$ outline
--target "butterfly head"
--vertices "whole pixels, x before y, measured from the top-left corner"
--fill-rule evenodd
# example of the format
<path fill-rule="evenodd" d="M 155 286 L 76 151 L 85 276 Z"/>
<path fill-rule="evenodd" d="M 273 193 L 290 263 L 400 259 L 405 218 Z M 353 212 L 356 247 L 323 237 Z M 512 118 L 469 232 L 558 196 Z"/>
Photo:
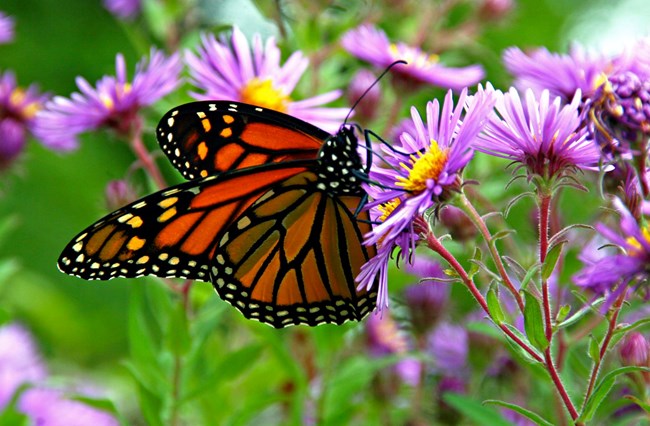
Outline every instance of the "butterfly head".
<path fill-rule="evenodd" d="M 365 174 L 365 167 L 358 152 L 358 139 L 352 125 L 343 125 L 335 135 L 333 135 L 324 142 L 318 154 L 319 172 L 319 187 L 334 194 L 358 194 L 362 192 L 361 185 L 360 174 Z"/>

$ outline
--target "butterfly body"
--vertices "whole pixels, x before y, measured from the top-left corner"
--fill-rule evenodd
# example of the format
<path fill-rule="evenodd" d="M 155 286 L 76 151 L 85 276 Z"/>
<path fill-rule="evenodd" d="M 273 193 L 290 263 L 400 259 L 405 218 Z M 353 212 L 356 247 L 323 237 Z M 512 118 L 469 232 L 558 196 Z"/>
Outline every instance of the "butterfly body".
<path fill-rule="evenodd" d="M 375 307 L 376 293 L 356 290 L 355 278 L 363 264 L 375 254 L 375 248 L 362 245 L 363 235 L 371 230 L 367 213 L 359 210 L 365 199 L 359 178 L 366 172 L 357 151 L 358 141 L 351 128 L 344 127 L 334 136 L 293 117 L 245 104 L 206 101 L 183 105 L 165 114 L 156 133 L 161 147 L 175 166 L 189 181 L 152 194 L 110 214 L 81 233 L 64 248 L 58 263 L 63 272 L 86 279 L 105 279 L 151 275 L 211 281 L 221 298 L 233 305 L 247 317 L 278 327 L 296 324 L 342 323 L 347 320 L 360 320 Z"/>

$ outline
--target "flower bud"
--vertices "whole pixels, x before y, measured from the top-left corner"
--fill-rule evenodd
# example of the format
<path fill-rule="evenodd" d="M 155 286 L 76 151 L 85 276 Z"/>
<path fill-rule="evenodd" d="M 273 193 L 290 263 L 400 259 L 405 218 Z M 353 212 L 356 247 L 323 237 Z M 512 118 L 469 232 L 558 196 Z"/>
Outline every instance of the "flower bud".
<path fill-rule="evenodd" d="M 471 220 L 467 217 L 463 211 L 456 207 L 448 205 L 441 210 L 439 216 L 440 222 L 448 231 L 454 240 L 461 242 L 465 242 L 474 239 L 477 233 L 477 231 Z"/>
<path fill-rule="evenodd" d="M 112 211 L 122 207 L 132 202 L 137 199 L 137 195 L 129 183 L 124 180 L 113 180 L 108 183 L 105 190 L 105 196 L 107 209 Z"/>
<path fill-rule="evenodd" d="M 645 337 L 640 332 L 630 332 L 623 340 L 619 347 L 619 355 L 624 366 L 646 366 L 648 361 L 649 344 Z"/>

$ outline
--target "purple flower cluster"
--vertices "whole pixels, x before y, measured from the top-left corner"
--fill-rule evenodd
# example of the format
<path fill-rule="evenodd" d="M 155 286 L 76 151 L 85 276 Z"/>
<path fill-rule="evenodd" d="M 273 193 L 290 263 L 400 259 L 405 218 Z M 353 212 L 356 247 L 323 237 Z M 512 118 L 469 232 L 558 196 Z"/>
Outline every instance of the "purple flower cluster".
<path fill-rule="evenodd" d="M 615 199 L 614 204 L 620 215 L 620 233 L 601 223 L 595 225 L 599 233 L 611 243 L 620 247 L 623 251 L 613 254 L 602 254 L 596 257 L 588 250 L 582 254 L 582 259 L 586 266 L 579 273 L 574 276 L 574 282 L 578 285 L 599 294 L 610 294 L 609 301 L 627 288 L 631 284 L 637 285 L 647 281 L 650 277 L 649 273 L 650 259 L 650 229 L 641 226 L 619 199 Z"/>
<path fill-rule="evenodd" d="M 117 17 L 121 19 L 130 20 L 136 17 L 140 12 L 142 7 L 141 0 L 103 0 L 103 4 L 105 8 Z"/>
<path fill-rule="evenodd" d="M 47 99 L 47 95 L 40 94 L 37 87 L 33 85 L 29 86 L 26 90 L 18 86 L 13 72 L 7 71 L 0 75 L 0 169 L 6 168 L 23 150 L 29 135 L 35 133 L 36 121 L 35 117 Z"/>
<path fill-rule="evenodd" d="M 0 411 L 4 410 L 12 400 L 23 385 L 30 385 L 17 396 L 16 405 L 17 410 L 27 416 L 33 424 L 47 425 L 85 426 L 91 424 L 98 426 L 116 426 L 120 423 L 110 414 L 69 398 L 65 392 L 44 385 L 48 373 L 30 333 L 23 326 L 14 323 L 5 325 L 0 327 Z"/>
<path fill-rule="evenodd" d="M 5 12 L 0 11 L 0 44 L 4 44 L 12 42 L 14 38 L 15 34 L 14 28 L 15 24 L 14 19 L 4 13 Z"/>
<path fill-rule="evenodd" d="M 566 171 L 576 168 L 593 168 L 597 166 L 601 156 L 597 146 L 589 136 L 587 129 L 583 126 L 580 111 L 581 94 L 578 90 L 569 104 L 564 104 L 559 96 L 552 99 L 549 90 L 543 90 L 538 98 L 531 89 L 527 90 L 523 100 L 517 90 L 512 88 L 505 94 L 497 90 L 495 112 L 490 115 L 489 120 L 475 147 L 479 151 L 492 155 L 509 159 L 525 167 L 529 175 L 536 175 L 549 179 L 560 176 Z"/>
<path fill-rule="evenodd" d="M 130 134 L 136 126 L 140 126 L 137 113 L 142 108 L 152 104 L 175 89 L 180 83 L 179 77 L 182 67 L 179 54 L 175 54 L 168 57 L 156 49 L 152 49 L 149 58 L 143 59 L 136 67 L 135 75 L 131 81 L 128 80 L 124 57 L 119 53 L 116 58 L 116 76 L 106 76 L 99 80 L 94 87 L 81 76 L 75 80 L 81 93 L 73 93 L 69 99 L 58 95 L 46 104 L 44 109 L 38 113 L 35 133 L 45 144 L 55 149 L 68 150 L 75 149 L 78 145 L 77 136 L 82 133 L 101 128 L 110 128 L 121 134 Z"/>
<path fill-rule="evenodd" d="M 238 28 L 234 27 L 230 36 L 224 36 L 217 39 L 211 34 L 202 36 L 202 42 L 197 54 L 187 51 L 185 58 L 189 68 L 192 83 L 205 93 L 191 93 L 196 99 L 217 99 L 230 100 L 253 104 L 289 114 L 334 133 L 338 129 L 348 112 L 348 108 L 329 108 L 322 106 L 339 98 L 343 92 L 337 90 L 321 94 L 315 97 L 299 100 L 292 99 L 291 95 L 308 66 L 308 59 L 299 51 L 292 53 L 282 66 L 280 64 L 281 52 L 272 37 L 263 42 L 259 34 L 254 35 L 251 46 L 245 36 Z"/>
<path fill-rule="evenodd" d="M 441 64 L 437 55 L 426 53 L 419 48 L 402 43 L 391 43 L 383 31 L 369 24 L 365 24 L 346 33 L 341 40 L 342 46 L 353 55 L 383 70 L 396 61 L 401 60 L 406 61 L 407 65 L 402 65 L 394 69 L 394 74 L 400 78 L 417 83 L 422 83 L 457 90 L 476 84 L 484 77 L 484 69 L 479 65 L 457 68 L 445 66 Z"/>
<path fill-rule="evenodd" d="M 370 287 L 376 276 L 380 276 L 378 303 L 380 307 L 387 306 L 386 275 L 386 265 L 395 246 L 399 246 L 404 257 L 414 248 L 417 237 L 413 227 L 415 218 L 422 215 L 429 209 L 439 205 L 461 189 L 461 173 L 472 157 L 474 151 L 472 146 L 493 106 L 492 93 L 481 91 L 469 101 L 466 88 L 461 93 L 455 107 L 451 91 L 446 95 L 442 108 L 437 100 L 428 103 L 426 110 L 426 125 L 415 108 L 410 111 L 415 129 L 415 133 L 402 132 L 400 148 L 396 150 L 385 148 L 383 157 L 388 167 L 371 170 L 370 179 L 378 185 L 370 185 L 367 190 L 373 200 L 369 205 L 376 208 L 373 219 L 379 222 L 367 237 L 366 244 L 379 244 L 378 254 L 365 265 L 357 279 L 361 287 Z"/>

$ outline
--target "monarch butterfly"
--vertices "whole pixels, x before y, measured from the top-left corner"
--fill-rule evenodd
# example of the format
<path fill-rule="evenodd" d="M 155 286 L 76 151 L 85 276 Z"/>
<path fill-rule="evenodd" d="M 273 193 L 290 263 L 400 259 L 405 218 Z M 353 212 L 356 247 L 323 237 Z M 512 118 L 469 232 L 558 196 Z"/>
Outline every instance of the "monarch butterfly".
<path fill-rule="evenodd" d="M 355 278 L 364 263 L 376 254 L 376 248 L 362 245 L 363 235 L 371 230 L 368 212 L 359 210 L 365 195 L 360 183 L 367 172 L 357 151 L 358 140 L 352 127 L 344 125 L 334 136 L 310 124 L 285 114 L 246 104 L 222 101 L 201 101 L 176 107 L 163 116 L 156 130 L 159 144 L 172 163 L 188 181 L 142 198 L 108 215 L 83 231 L 66 246 L 57 263 L 62 272 L 90 280 L 151 275 L 211 281 L 220 297 L 242 312 L 246 318 L 258 320 L 278 328 L 298 324 L 342 323 L 348 320 L 360 320 L 375 308 L 376 291 L 356 290 Z"/>

